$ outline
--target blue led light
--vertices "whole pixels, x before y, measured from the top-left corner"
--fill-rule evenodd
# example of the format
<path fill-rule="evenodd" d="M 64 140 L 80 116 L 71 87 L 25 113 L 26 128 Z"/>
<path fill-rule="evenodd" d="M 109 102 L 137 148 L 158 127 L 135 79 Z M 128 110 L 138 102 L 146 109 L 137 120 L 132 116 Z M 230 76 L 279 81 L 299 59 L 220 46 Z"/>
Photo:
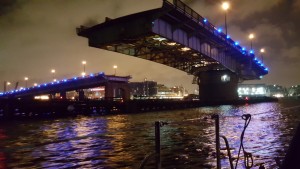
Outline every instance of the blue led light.
<path fill-rule="evenodd" d="M 219 33 L 222 32 L 222 28 L 218 28 L 220 29 L 217 30 Z"/>
<path fill-rule="evenodd" d="M 44 85 L 45 86 L 47 86 L 46 82 Z"/>
<path fill-rule="evenodd" d="M 55 83 L 51 82 L 52 85 Z"/>
<path fill-rule="evenodd" d="M 255 52 L 252 50 L 250 50 L 250 53 L 253 54 Z"/>
<path fill-rule="evenodd" d="M 239 46 L 239 42 L 237 40 L 234 44 L 237 46 L 238 44 Z"/>
<path fill-rule="evenodd" d="M 77 77 L 75 77 L 72 79 L 77 80 Z"/>
<path fill-rule="evenodd" d="M 42 86 L 39 85 L 36 87 L 40 88 Z"/>
<path fill-rule="evenodd" d="M 246 50 L 244 46 L 242 49 L 244 52 Z"/>
<path fill-rule="evenodd" d="M 229 39 L 230 37 L 230 35 L 227 35 L 226 38 Z"/>
<path fill-rule="evenodd" d="M 260 64 L 261 67 L 264 67 L 264 64 Z"/>
<path fill-rule="evenodd" d="M 67 82 L 67 79 L 65 79 L 62 81 Z"/>
<path fill-rule="evenodd" d="M 91 73 L 90 76 L 93 77 L 95 75 Z"/>
<path fill-rule="evenodd" d="M 263 70 L 268 71 L 268 68 L 266 68 Z"/>
<path fill-rule="evenodd" d="M 207 21 L 207 19 L 205 17 L 203 21 L 204 21 L 205 24 Z"/>
<path fill-rule="evenodd" d="M 256 61 L 257 59 L 255 56 L 254 60 Z"/>
<path fill-rule="evenodd" d="M 262 62 L 258 60 L 257 63 L 260 64 Z"/>
<path fill-rule="evenodd" d="M 260 79 L 264 78 L 262 77 L 264 76 L 259 76 Z"/>

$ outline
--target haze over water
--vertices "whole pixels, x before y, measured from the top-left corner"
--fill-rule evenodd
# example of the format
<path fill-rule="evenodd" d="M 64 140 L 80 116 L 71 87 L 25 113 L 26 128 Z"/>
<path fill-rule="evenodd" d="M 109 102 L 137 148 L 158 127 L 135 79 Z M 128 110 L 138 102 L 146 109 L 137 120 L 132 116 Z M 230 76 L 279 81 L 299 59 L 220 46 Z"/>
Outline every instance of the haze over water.
<path fill-rule="evenodd" d="M 236 157 L 239 146 L 240 137 L 245 122 L 240 116 L 244 114 L 252 114 L 252 119 L 245 133 L 244 142 L 245 150 L 253 154 L 254 158 L 254 166 L 262 162 L 268 168 L 276 168 L 275 157 L 283 158 L 294 131 L 300 119 L 300 99 L 296 100 L 282 100 L 278 102 L 264 103 L 236 106 L 229 105 L 212 107 L 205 107 L 190 109 L 133 114 L 98 116 L 79 116 L 75 118 L 69 118 L 45 120 L 33 120 L 6 122 L 1 122 L 0 127 L 0 169 L 9 168 L 103 168 L 138 168 L 144 157 L 154 151 L 154 121 L 165 121 L 171 123 L 161 128 L 162 168 L 214 168 L 216 163 L 214 150 L 215 144 L 214 121 L 209 118 L 215 113 L 220 114 L 220 128 L 221 134 L 227 137 L 230 145 L 233 149 L 232 154 Z M 222 160 L 222 166 L 229 168 L 228 160 L 225 156 Z M 155 168 L 151 158 L 146 168 Z M 243 159 L 237 168 L 243 168 Z M 222 140 L 221 147 L 225 147 Z"/>

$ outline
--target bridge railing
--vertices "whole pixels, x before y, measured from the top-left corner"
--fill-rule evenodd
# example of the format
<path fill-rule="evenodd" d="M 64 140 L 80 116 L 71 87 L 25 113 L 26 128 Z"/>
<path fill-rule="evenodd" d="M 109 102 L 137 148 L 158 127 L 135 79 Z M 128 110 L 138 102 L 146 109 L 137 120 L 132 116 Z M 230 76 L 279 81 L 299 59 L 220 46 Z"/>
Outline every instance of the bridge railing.
<path fill-rule="evenodd" d="M 216 36 L 222 40 L 222 42 L 228 45 L 237 50 L 244 55 L 250 56 L 250 54 L 243 48 L 233 41 L 230 37 L 225 34 L 220 30 L 217 29 L 214 25 L 207 21 L 207 19 L 203 17 L 191 8 L 181 1 L 179 0 L 173 0 L 173 3 L 176 9 L 184 14 L 189 17 L 201 26 Z"/>

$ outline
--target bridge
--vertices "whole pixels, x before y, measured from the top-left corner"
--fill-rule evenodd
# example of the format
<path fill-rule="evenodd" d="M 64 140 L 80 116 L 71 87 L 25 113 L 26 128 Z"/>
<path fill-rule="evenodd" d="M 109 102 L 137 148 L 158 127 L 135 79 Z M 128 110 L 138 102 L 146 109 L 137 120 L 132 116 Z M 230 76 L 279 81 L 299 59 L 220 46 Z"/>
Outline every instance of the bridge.
<path fill-rule="evenodd" d="M 34 86 L 27 88 L 20 88 L 22 89 L 7 91 L 9 92 L 0 93 L 0 98 L 28 98 L 32 99 L 36 96 L 45 95 L 54 95 L 59 92 L 61 99 L 66 99 L 66 92 L 70 91 L 74 91 L 78 92 L 79 100 L 84 100 L 85 97 L 83 89 L 93 88 L 103 86 L 105 87 L 105 100 L 110 99 L 115 97 L 116 93 L 120 93 L 124 101 L 130 99 L 130 88 L 128 82 L 131 77 L 129 76 L 122 76 L 106 75 L 102 72 L 85 76 L 75 77 L 68 79 L 59 80 Z"/>
<path fill-rule="evenodd" d="M 106 22 L 90 27 L 81 26 L 77 28 L 77 35 L 88 38 L 88 42 L 89 46 L 120 53 L 166 65 L 183 71 L 195 77 L 193 81 L 199 85 L 199 93 L 200 99 L 206 101 L 235 100 L 238 98 L 237 91 L 237 84 L 244 80 L 260 79 L 264 75 L 268 74 L 268 69 L 255 56 L 254 51 L 246 49 L 240 46 L 238 42 L 233 40 L 196 12 L 188 6 L 179 0 L 173 0 L 173 3 L 164 0 L 161 8 L 154 9 L 114 19 L 106 18 Z"/>

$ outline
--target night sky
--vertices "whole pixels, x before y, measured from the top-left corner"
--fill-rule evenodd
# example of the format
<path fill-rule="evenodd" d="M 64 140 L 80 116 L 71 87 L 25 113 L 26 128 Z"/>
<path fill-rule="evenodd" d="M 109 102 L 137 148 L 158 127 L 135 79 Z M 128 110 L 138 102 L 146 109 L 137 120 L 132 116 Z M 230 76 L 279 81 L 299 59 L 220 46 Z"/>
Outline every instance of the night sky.
<path fill-rule="evenodd" d="M 29 77 L 28 84 L 41 83 L 52 80 L 51 69 L 56 69 L 56 79 L 69 78 L 80 75 L 83 70 L 82 61 L 87 60 L 86 69 L 87 73 L 105 72 L 107 74 L 114 74 L 113 64 L 118 66 L 117 75 L 130 75 L 134 78 L 130 81 L 153 80 L 168 86 L 183 85 L 191 93 L 197 86 L 191 84 L 193 77 L 173 68 L 145 60 L 132 57 L 95 48 L 89 47 L 86 38 L 77 36 L 75 28 L 81 25 L 91 26 L 104 21 L 105 17 L 115 18 L 159 7 L 163 4 L 161 0 L 38 0 L 0 0 L 0 92 L 3 87 L 3 81 L 14 83 L 19 80 L 20 86 L 24 86 L 24 76 Z M 247 81 L 243 83 L 254 83 L 277 84 L 288 87 L 294 85 L 300 84 L 300 78 L 299 74 L 300 68 L 300 0 L 232 0 L 230 9 L 228 13 L 228 32 L 232 39 L 239 41 L 241 46 L 250 49 L 249 33 L 255 33 L 253 44 L 256 54 L 260 55 L 258 50 L 263 47 L 266 51 L 264 55 L 265 65 L 271 70 L 261 81 Z M 224 12 L 221 8 L 221 1 L 211 0 L 185 0 L 187 4 L 217 27 L 224 27 Z"/>

